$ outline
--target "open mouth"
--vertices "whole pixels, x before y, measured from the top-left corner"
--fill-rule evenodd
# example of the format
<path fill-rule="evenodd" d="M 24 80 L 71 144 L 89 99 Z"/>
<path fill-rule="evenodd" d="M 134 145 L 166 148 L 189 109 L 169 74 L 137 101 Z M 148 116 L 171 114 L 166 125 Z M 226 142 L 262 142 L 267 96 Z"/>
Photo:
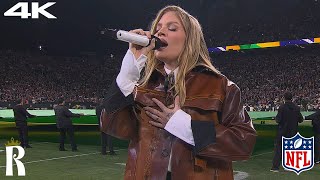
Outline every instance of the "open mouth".
<path fill-rule="evenodd" d="M 160 39 L 162 43 L 161 48 L 164 48 L 168 46 L 167 40 L 166 42 L 164 39 Z"/>

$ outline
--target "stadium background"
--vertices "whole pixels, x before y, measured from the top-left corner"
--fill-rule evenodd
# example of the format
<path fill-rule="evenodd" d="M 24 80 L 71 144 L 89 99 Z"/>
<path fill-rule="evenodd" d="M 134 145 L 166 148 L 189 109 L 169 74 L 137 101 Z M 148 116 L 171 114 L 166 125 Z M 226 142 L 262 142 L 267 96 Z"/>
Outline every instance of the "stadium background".
<path fill-rule="evenodd" d="M 99 0 L 87 1 L 89 0 L 68 1 L 56 0 L 56 4 L 47 10 L 59 18 L 55 20 L 49 20 L 43 17 L 37 20 L 4 17 L 0 16 L 0 97 L 0 121 L 0 179 L 17 179 L 5 177 L 5 162 L 4 143 L 13 137 L 17 139 L 17 133 L 11 118 L 5 111 L 13 106 L 17 98 L 24 96 L 29 99 L 29 109 L 37 109 L 46 114 L 30 120 L 29 136 L 34 148 L 27 150 L 24 159 L 27 176 L 23 179 L 122 179 L 126 157 L 127 141 L 114 140 L 119 156 L 100 156 L 99 151 L 100 141 L 97 120 L 92 110 L 106 92 L 109 85 L 119 71 L 121 60 L 128 45 L 99 35 L 99 30 L 105 27 L 129 30 L 133 28 L 147 28 L 158 9 L 168 4 L 180 5 L 198 18 L 203 27 L 208 47 L 214 48 L 231 45 L 254 44 L 264 42 L 296 40 L 320 36 L 320 3 L 316 0 L 188 0 L 148 1 L 138 0 L 134 1 L 124 0 L 115 1 Z M 282 101 L 281 96 L 284 91 L 291 90 L 295 95 L 294 100 L 307 115 L 317 108 L 320 101 L 320 67 L 319 44 L 301 44 L 292 46 L 272 48 L 211 53 L 213 64 L 240 87 L 245 108 L 253 111 L 249 113 L 259 134 L 252 158 L 246 162 L 234 162 L 235 179 L 320 179 L 320 166 L 315 166 L 311 171 L 303 172 L 299 177 L 291 172 L 270 173 L 270 169 L 276 126 L 272 119 Z M 58 135 L 53 116 L 47 116 L 46 109 L 51 109 L 60 95 L 66 97 L 69 107 L 81 109 L 87 116 L 74 120 L 76 131 L 75 137 L 80 151 L 75 153 L 70 151 L 58 152 Z M 307 121 L 299 126 L 299 132 L 306 137 L 312 136 L 311 122 Z M 0 5 L 0 12 L 4 12 L 19 1 L 13 0 L 1 0 Z M 38 0 L 43 4 L 48 1 Z"/>

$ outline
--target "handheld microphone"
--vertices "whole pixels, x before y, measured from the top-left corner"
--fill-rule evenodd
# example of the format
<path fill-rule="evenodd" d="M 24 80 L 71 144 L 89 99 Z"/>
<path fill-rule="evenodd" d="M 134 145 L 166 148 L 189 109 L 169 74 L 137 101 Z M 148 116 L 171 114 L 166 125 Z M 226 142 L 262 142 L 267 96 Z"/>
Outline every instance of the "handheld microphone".
<path fill-rule="evenodd" d="M 122 41 L 127 42 L 145 47 L 149 46 L 151 42 L 152 39 L 155 39 L 155 47 L 152 49 L 154 50 L 167 46 L 167 44 L 163 42 L 157 37 L 153 35 L 151 37 L 151 39 L 150 39 L 146 36 L 141 35 L 129 32 L 123 30 L 109 29 L 104 29 L 106 30 L 102 30 L 101 33 L 102 35 L 107 34 L 112 37 L 118 40 Z"/>

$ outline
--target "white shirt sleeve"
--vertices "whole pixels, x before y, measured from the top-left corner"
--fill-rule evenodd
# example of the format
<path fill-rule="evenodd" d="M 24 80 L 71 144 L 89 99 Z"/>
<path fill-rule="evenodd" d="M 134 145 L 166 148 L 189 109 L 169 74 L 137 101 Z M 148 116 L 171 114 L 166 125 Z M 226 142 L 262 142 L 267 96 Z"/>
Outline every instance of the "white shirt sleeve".
<path fill-rule="evenodd" d="M 116 79 L 116 82 L 122 93 L 126 96 L 130 95 L 133 91 L 135 86 L 136 86 L 138 81 L 140 78 L 140 73 L 144 67 L 147 59 L 147 56 L 143 55 L 143 54 L 137 59 L 135 59 L 134 55 L 131 51 L 130 49 L 129 49 L 124 57 L 122 62 L 121 69 Z"/>
<path fill-rule="evenodd" d="M 175 136 L 189 144 L 195 146 L 193 135 L 191 127 L 191 116 L 182 110 L 180 108 L 179 110 L 174 113 L 174 114 L 169 120 L 166 125 L 164 129 L 166 130 Z"/>

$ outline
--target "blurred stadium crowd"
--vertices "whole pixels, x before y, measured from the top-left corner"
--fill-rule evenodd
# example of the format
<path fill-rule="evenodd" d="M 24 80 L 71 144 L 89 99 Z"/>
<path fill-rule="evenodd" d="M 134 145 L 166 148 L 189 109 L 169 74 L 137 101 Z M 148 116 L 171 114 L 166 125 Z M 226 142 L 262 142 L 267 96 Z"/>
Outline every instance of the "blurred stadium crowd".
<path fill-rule="evenodd" d="M 312 110 L 317 109 L 320 103 L 320 57 L 319 44 L 306 47 L 287 47 L 268 49 L 263 49 L 252 51 L 234 52 L 216 55 L 213 59 L 214 65 L 219 68 L 219 70 L 240 87 L 242 92 L 242 99 L 245 105 L 252 110 L 266 111 L 275 110 L 283 103 L 283 99 L 281 98 L 286 91 L 291 91 L 294 95 L 293 101 L 299 105 L 302 110 Z"/>
<path fill-rule="evenodd" d="M 25 97 L 29 100 L 29 104 L 30 108 L 52 108 L 54 103 L 61 97 L 65 98 L 71 108 L 90 108 L 95 107 L 95 105 L 104 94 L 117 73 L 120 67 L 121 60 L 107 57 L 100 60 L 90 57 L 55 57 L 43 55 L 33 55 L 8 51 L 0 53 L 0 67 L 1 65 L 0 74 L 1 83 L 0 88 L 0 107 L 12 107 L 18 98 Z"/>
<path fill-rule="evenodd" d="M 126 50 L 111 43 L 110 49 L 117 49 L 113 56 L 108 55 L 104 56 L 84 55 L 75 57 L 55 56 L 44 53 L 34 53 L 19 52 L 12 50 L 0 50 L 0 101 L 0 108 L 9 108 L 13 106 L 16 100 L 22 96 L 27 97 L 30 108 L 52 108 L 56 100 L 60 97 L 64 97 L 69 104 L 70 108 L 93 108 L 103 97 L 109 86 L 115 78 L 120 68 L 122 58 Z M 286 90 L 290 91 L 295 95 L 294 100 L 304 110 L 312 110 L 318 108 L 320 101 L 320 57 L 319 44 L 301 46 L 251 50 L 236 52 L 226 52 L 211 54 L 213 63 L 218 69 L 241 88 L 243 101 L 249 110 L 261 111 L 276 110 L 282 102 L 281 97 Z M 242 44 L 319 37 L 320 22 L 319 1 L 282 1 L 272 0 L 272 3 L 264 3 L 264 1 L 230 1 L 230 3 L 219 1 L 203 3 L 199 10 L 200 21 L 208 23 L 202 23 L 208 47 L 213 47 L 227 45 Z M 105 49 L 104 44 L 99 46 Z"/>
<path fill-rule="evenodd" d="M 0 86 L 0 107 L 4 108 L 8 108 L 12 107 L 17 99 L 23 96 L 28 98 L 30 108 L 52 108 L 56 100 L 60 97 L 64 97 L 69 104 L 70 108 L 94 108 L 97 102 L 102 99 L 108 88 L 116 76 L 119 70 L 122 56 L 107 56 L 98 58 L 94 57 L 56 57 L 45 55 L 33 55 L 8 51 L 1 51 L 0 56 L 0 77 L 2 82 Z M 215 54 L 211 54 L 214 65 L 224 74 L 241 88 L 243 101 L 249 110 L 256 110 L 263 111 L 276 110 L 278 106 L 282 103 L 281 97 L 285 91 L 291 91 L 295 96 L 294 101 L 301 106 L 302 110 L 315 110 L 320 102 L 320 56 L 319 45 L 310 45 L 303 47 L 292 47 L 252 50 L 237 52 L 226 52 Z"/>

